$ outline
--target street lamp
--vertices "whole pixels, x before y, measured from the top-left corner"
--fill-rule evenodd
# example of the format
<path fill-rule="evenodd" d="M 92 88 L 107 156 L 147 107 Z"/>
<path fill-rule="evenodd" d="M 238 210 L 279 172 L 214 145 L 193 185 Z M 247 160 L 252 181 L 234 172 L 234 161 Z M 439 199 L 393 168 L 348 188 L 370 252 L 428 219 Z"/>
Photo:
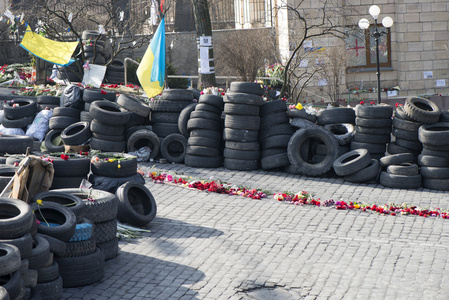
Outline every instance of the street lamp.
<path fill-rule="evenodd" d="M 379 49 L 379 41 L 380 37 L 388 33 L 388 29 L 393 25 L 393 19 L 388 16 L 382 19 L 382 24 L 386 29 L 386 31 L 379 31 L 377 25 L 377 19 L 380 13 L 380 8 L 376 5 L 372 5 L 369 10 L 370 15 L 374 18 L 375 22 L 375 30 L 370 36 L 374 37 L 376 46 L 376 50 L 377 76 L 377 93 L 378 91 L 377 100 L 377 104 L 381 103 L 380 75 Z M 369 20 L 363 18 L 359 21 L 358 25 L 363 31 L 369 28 L 370 24 Z"/>

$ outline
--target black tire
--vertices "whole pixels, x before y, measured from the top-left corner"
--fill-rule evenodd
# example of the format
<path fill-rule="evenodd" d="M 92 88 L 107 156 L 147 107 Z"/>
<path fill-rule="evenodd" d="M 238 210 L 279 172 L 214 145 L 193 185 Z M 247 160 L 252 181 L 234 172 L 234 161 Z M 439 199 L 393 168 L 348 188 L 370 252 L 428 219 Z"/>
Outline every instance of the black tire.
<path fill-rule="evenodd" d="M 269 127 L 280 124 L 289 124 L 289 119 L 284 111 L 279 111 L 281 112 L 275 112 L 267 116 L 262 118 L 260 124 L 260 129 L 263 130 Z"/>
<path fill-rule="evenodd" d="M 382 144 L 386 144 L 390 142 L 390 138 L 391 138 L 389 134 L 387 135 L 378 135 L 370 134 L 356 133 L 354 136 L 354 141 L 357 142 L 363 143 Z"/>
<path fill-rule="evenodd" d="M 220 140 L 222 137 L 221 133 L 218 131 L 211 130 L 205 129 L 195 129 L 197 130 L 192 130 L 190 133 L 190 137 L 202 137 L 211 139 Z"/>
<path fill-rule="evenodd" d="M 104 255 L 98 247 L 95 252 L 89 255 L 73 258 L 56 258 L 56 262 L 58 263 L 59 267 L 59 271 L 63 281 L 63 287 L 65 288 L 81 286 L 92 284 L 99 281 L 103 278 L 104 272 Z"/>
<path fill-rule="evenodd" d="M 382 127 L 378 128 L 359 126 L 355 126 L 355 133 L 374 134 L 382 135 L 389 134 L 390 134 L 391 130 L 391 127 Z"/>
<path fill-rule="evenodd" d="M 36 234 L 38 235 L 45 239 L 46 239 L 49 244 L 50 248 L 50 251 L 55 255 L 59 257 L 65 256 L 64 255 L 66 250 L 66 246 L 65 242 L 47 235 L 40 234 Z"/>
<path fill-rule="evenodd" d="M 224 106 L 224 110 L 225 114 L 235 115 L 254 116 L 259 116 L 260 107 L 255 105 L 251 105 L 235 103 L 226 103 Z"/>
<path fill-rule="evenodd" d="M 368 150 L 364 149 L 358 149 L 347 152 L 339 157 L 334 161 L 333 166 L 336 174 L 340 176 L 345 176 L 356 173 L 365 168 L 371 163 L 371 158 Z"/>
<path fill-rule="evenodd" d="M 149 107 L 150 107 L 152 111 L 171 112 L 180 112 L 187 106 L 193 102 L 191 101 L 179 101 L 165 100 L 159 99 L 161 100 L 154 100 L 149 103 Z"/>
<path fill-rule="evenodd" d="M 190 115 L 190 119 L 200 118 L 205 119 L 216 120 L 214 121 L 220 122 L 221 120 L 221 115 L 217 114 L 213 112 L 196 110 L 194 111 L 192 111 Z"/>
<path fill-rule="evenodd" d="M 74 108 L 68 107 L 56 107 L 53 111 L 53 117 L 60 116 L 65 116 L 79 119 L 80 117 L 80 110 Z"/>
<path fill-rule="evenodd" d="M 440 118 L 439 116 L 439 121 L 437 122 L 449 122 L 449 111 L 445 110 L 446 111 L 441 111 Z"/>
<path fill-rule="evenodd" d="M 59 276 L 54 280 L 49 282 L 37 284 L 35 289 L 34 290 L 35 296 L 39 299 L 54 300 L 61 299 L 63 291 L 63 281 L 61 276 Z"/>
<path fill-rule="evenodd" d="M 164 89 L 161 95 L 161 99 L 165 100 L 182 101 L 193 101 L 194 97 L 193 96 L 193 92 L 192 90 L 184 89 Z"/>
<path fill-rule="evenodd" d="M 153 131 L 158 137 L 163 138 L 164 138 L 171 134 L 177 134 L 181 133 L 179 131 L 178 125 L 174 123 L 156 123 L 152 125 Z"/>
<path fill-rule="evenodd" d="M 208 119 L 202 119 L 198 118 L 194 119 L 190 118 L 187 123 L 187 130 L 190 131 L 197 129 L 206 129 L 211 130 L 218 131 L 222 130 L 222 126 L 218 120 L 217 121 Z"/>
<path fill-rule="evenodd" d="M 21 299 L 21 294 L 23 289 L 21 281 L 21 275 L 19 270 L 10 274 L 3 276 L 0 277 L 0 286 L 2 286 L 6 290 L 9 297 L 5 299 Z"/>
<path fill-rule="evenodd" d="M 92 137 L 96 138 L 96 139 L 108 141 L 117 142 L 124 142 L 125 140 L 125 136 L 123 135 L 106 135 L 94 133 L 92 133 Z"/>
<path fill-rule="evenodd" d="M 424 144 L 423 146 L 423 150 L 421 152 L 422 155 L 429 155 L 433 156 L 449 158 L 449 152 L 447 151 L 441 151 L 431 150 L 426 148 Z"/>
<path fill-rule="evenodd" d="M 421 166 L 420 169 L 420 173 L 423 178 L 438 179 L 449 179 L 449 167 L 431 167 Z"/>
<path fill-rule="evenodd" d="M 389 105 L 368 106 L 362 105 L 358 104 L 360 105 L 356 105 L 355 110 L 356 116 L 361 118 L 376 119 L 390 119 L 393 115 L 393 107 Z"/>
<path fill-rule="evenodd" d="M 379 162 L 377 159 L 371 159 L 370 164 L 366 167 L 355 173 L 345 176 L 345 180 L 351 182 L 356 183 L 360 183 L 369 182 L 377 180 L 380 171 Z"/>
<path fill-rule="evenodd" d="M 97 244 L 97 247 L 101 249 L 104 254 L 105 260 L 109 260 L 116 257 L 118 254 L 119 249 L 118 244 L 118 240 L 119 239 L 115 238 L 110 241 L 108 241 L 104 243 Z"/>
<path fill-rule="evenodd" d="M 0 239 L 11 239 L 20 238 L 31 230 L 33 223 L 32 212 L 28 204 L 22 201 L 15 199 L 11 199 L 0 197 Z"/>
<path fill-rule="evenodd" d="M 317 126 L 316 124 L 306 119 L 298 118 L 293 118 L 292 120 L 291 118 L 290 125 L 293 127 L 298 129 L 312 127 Z"/>
<path fill-rule="evenodd" d="M 89 173 L 90 169 L 90 159 L 87 157 L 71 157 L 67 160 L 63 160 L 63 159 L 57 156 L 49 156 L 53 161 L 54 175 L 57 177 L 85 177 Z"/>
<path fill-rule="evenodd" d="M 416 121 L 425 124 L 430 124 L 437 123 L 439 119 L 441 112 L 440 108 L 433 102 L 427 99 L 418 97 L 410 97 L 405 100 L 404 107 L 404 111 L 407 116 Z"/>
<path fill-rule="evenodd" d="M 427 155 L 419 154 L 417 162 L 419 166 L 434 167 L 449 168 L 449 158 L 447 157 L 442 157 Z"/>
<path fill-rule="evenodd" d="M 396 164 L 394 165 L 390 165 L 386 168 L 386 172 L 390 174 L 400 175 L 404 175 L 408 176 L 420 174 L 419 173 L 418 165 L 413 163 L 405 163 L 400 165 Z M 422 173 L 421 175 L 424 177 Z"/>
<path fill-rule="evenodd" d="M 263 150 L 274 148 L 285 148 L 287 147 L 291 137 L 291 135 L 276 135 L 268 137 L 260 142 L 261 148 Z"/>
<path fill-rule="evenodd" d="M 258 168 L 258 160 L 247 160 L 237 159 L 225 158 L 224 161 L 224 168 L 231 170 L 248 171 L 253 170 L 257 170 Z"/>
<path fill-rule="evenodd" d="M 37 269 L 38 275 L 37 279 L 37 283 L 43 283 L 50 282 L 56 280 L 59 276 L 59 267 L 56 261 L 52 261 L 54 262 L 49 266 L 46 266 L 42 268 Z"/>
<path fill-rule="evenodd" d="M 111 193 L 105 191 L 94 189 L 89 189 L 71 188 L 69 189 L 64 189 L 56 190 L 54 191 L 69 193 L 81 198 L 88 208 L 85 213 L 85 217 L 95 223 L 103 222 L 115 218 L 117 213 L 118 201 L 115 195 Z"/>
<path fill-rule="evenodd" d="M 223 110 L 215 106 L 205 103 L 198 103 L 196 107 L 195 106 L 195 111 L 206 111 L 216 113 L 221 115 L 222 111 Z"/>
<path fill-rule="evenodd" d="M 240 142 L 226 141 L 225 144 L 225 148 L 236 150 L 247 151 L 259 151 L 259 143 L 257 142 Z"/>
<path fill-rule="evenodd" d="M 331 170 L 333 164 L 338 154 L 338 141 L 328 130 L 318 127 L 315 127 L 300 129 L 293 134 L 288 144 L 287 151 L 290 162 L 302 175 L 313 176 L 321 175 Z M 327 148 L 327 154 L 325 159 L 321 162 L 316 164 L 310 164 L 301 152 L 305 144 L 315 140 L 325 144 Z"/>
<path fill-rule="evenodd" d="M 263 140 L 271 136 L 278 135 L 293 135 L 294 131 L 290 124 L 278 124 L 280 125 L 275 125 L 269 128 L 262 130 L 260 130 L 259 136 L 261 140 Z M 316 129 L 312 127 L 308 128 L 305 128 L 305 129 L 314 131 L 312 130 Z"/>
<path fill-rule="evenodd" d="M 418 133 L 419 141 L 424 144 L 428 145 L 441 146 L 445 146 L 449 145 L 449 122 L 447 123 L 439 123 L 427 125 L 425 124 L 419 127 Z"/>
<path fill-rule="evenodd" d="M 187 141 L 187 146 L 200 146 L 218 149 L 222 148 L 221 147 L 221 145 L 220 140 L 206 137 L 198 136 L 196 137 L 189 137 L 189 139 Z"/>
<path fill-rule="evenodd" d="M 108 70 L 115 71 L 120 72 L 118 71 L 123 72 L 124 70 L 124 61 L 121 59 L 115 59 L 107 66 Z"/>
<path fill-rule="evenodd" d="M 3 276 L 14 272 L 20 268 L 21 262 L 21 255 L 19 250 L 16 246 L 8 244 L 2 243 L 0 243 L 0 276 Z"/>
<path fill-rule="evenodd" d="M 186 155 L 202 156 L 211 157 L 218 157 L 220 154 L 219 150 L 215 148 L 206 147 L 200 146 L 187 146 L 186 149 Z"/>
<path fill-rule="evenodd" d="M 179 132 L 187 138 L 189 137 L 189 132 L 187 129 L 187 123 L 190 118 L 190 114 L 194 111 L 197 105 L 197 103 L 192 103 L 188 105 L 180 112 L 178 122 L 178 128 Z"/>
<path fill-rule="evenodd" d="M 160 149 L 161 154 L 168 162 L 175 163 L 180 163 L 184 162 L 184 158 L 186 153 L 187 143 L 187 138 L 184 136 L 180 134 L 171 134 L 164 138 L 165 139 L 161 142 Z M 170 151 L 171 144 L 172 145 L 177 145 L 181 147 L 182 151 L 183 152 L 176 152 Z"/>
<path fill-rule="evenodd" d="M 254 142 L 258 141 L 258 139 L 259 131 L 253 130 L 255 131 L 248 130 L 244 130 L 225 128 L 223 132 L 223 139 L 226 141 L 247 142 Z"/>
<path fill-rule="evenodd" d="M 79 118 L 75 118 L 63 116 L 59 116 L 61 117 L 51 117 L 49 121 L 49 127 L 51 130 L 56 129 L 60 129 L 61 131 L 70 125 L 76 123 L 77 121 L 78 123 L 80 119 Z"/>
<path fill-rule="evenodd" d="M 91 148 L 95 150 L 99 150 L 105 152 L 109 151 L 114 152 L 122 152 L 126 151 L 126 148 L 127 144 L 125 141 L 119 142 L 103 140 L 92 137 L 90 142 Z"/>
<path fill-rule="evenodd" d="M 263 150 L 261 152 L 261 157 L 263 158 L 265 157 L 274 155 L 283 153 L 287 153 L 287 147 L 283 147 L 285 148 L 275 148 Z"/>
<path fill-rule="evenodd" d="M 151 222 L 155 218 L 157 211 L 157 207 L 156 202 L 151 192 L 143 184 L 134 182 L 129 182 L 122 185 L 117 189 L 116 194 L 119 204 L 118 208 L 117 219 L 123 222 L 136 226 L 144 226 Z"/>
<path fill-rule="evenodd" d="M 260 151 L 258 150 L 237 150 L 233 149 L 225 148 L 223 152 L 224 159 L 229 158 L 233 159 L 250 160 L 258 160 L 260 157 Z"/>
<path fill-rule="evenodd" d="M 260 126 L 260 117 L 258 116 L 250 116 L 230 115 L 226 115 L 224 126 L 227 128 L 242 130 L 259 130 Z"/>
<path fill-rule="evenodd" d="M 93 118 L 92 117 L 88 111 L 81 111 L 80 116 L 80 121 L 83 121 L 92 122 Z"/>
<path fill-rule="evenodd" d="M 1 134 L 0 137 L 0 153 L 7 154 L 5 153 L 12 154 L 25 154 L 27 150 L 27 148 L 33 149 L 33 138 L 28 136 L 12 135 Z"/>
<path fill-rule="evenodd" d="M 421 179 L 422 181 L 421 175 L 416 175 L 410 176 L 390 174 L 384 171 L 382 171 L 380 175 L 380 184 L 386 187 L 394 188 L 407 189 L 415 189 L 420 187 L 421 185 Z"/>
<path fill-rule="evenodd" d="M 322 110 L 320 110 L 317 114 L 317 124 L 320 125 L 332 124 L 341 123 L 347 123 L 354 124 L 355 120 L 355 112 L 353 108 L 343 108 L 337 107 L 335 108 L 329 108 Z"/>
<path fill-rule="evenodd" d="M 106 63 L 106 59 L 99 53 L 98 52 L 95 59 L 92 57 L 87 58 L 86 61 L 87 62 L 91 64 L 104 65 Z"/>
<path fill-rule="evenodd" d="M 346 123 L 340 124 L 336 123 L 338 124 L 331 124 L 325 125 L 325 128 L 332 132 L 337 139 L 340 146 L 341 145 L 346 145 L 350 143 L 351 142 L 354 135 L 354 126 L 355 125 Z"/>
<path fill-rule="evenodd" d="M 423 124 L 414 121 L 410 121 L 397 118 L 393 118 L 393 122 L 392 123 L 394 127 L 399 129 L 411 131 L 418 131 L 419 127 Z"/>
<path fill-rule="evenodd" d="M 260 106 L 260 117 L 263 117 L 272 114 L 276 112 L 286 112 L 287 110 L 287 105 L 285 101 L 281 100 L 275 100 L 267 102 Z"/>
<path fill-rule="evenodd" d="M 418 131 L 409 131 L 401 129 L 395 128 L 393 128 L 393 132 L 392 133 L 396 138 L 403 139 L 411 141 L 419 141 L 418 135 Z"/>
<path fill-rule="evenodd" d="M 115 238 L 117 233 L 117 219 L 113 218 L 115 219 L 105 221 L 103 222 L 97 222 L 95 223 L 94 232 L 94 236 L 97 244 L 98 243 L 103 243 L 111 240 Z M 118 209 L 117 211 L 117 216 L 118 214 Z"/>
<path fill-rule="evenodd" d="M 287 116 L 292 119 L 298 118 L 307 120 L 313 123 L 316 123 L 317 117 L 318 116 L 307 113 L 305 109 L 297 110 L 299 109 L 290 109 L 288 110 L 287 111 Z"/>
<path fill-rule="evenodd" d="M 33 242 L 32 237 L 30 233 L 27 233 L 21 237 L 13 239 L 0 239 L 0 244 L 6 243 L 15 246 L 19 249 L 21 259 L 23 260 L 28 258 L 31 254 Z"/>
<path fill-rule="evenodd" d="M 0 119 L 0 123 L 6 128 L 25 128 L 32 123 L 35 117 L 36 116 L 31 116 L 18 119 L 9 119 L 4 116 Z M 51 117 L 50 120 L 52 119 Z"/>
<path fill-rule="evenodd" d="M 89 122 L 77 122 L 67 127 L 62 131 L 60 136 L 63 141 L 65 145 L 81 145 L 88 141 L 91 137 L 92 133 L 89 127 Z"/>
<path fill-rule="evenodd" d="M 223 164 L 223 158 L 220 156 L 213 157 L 199 156 L 192 155 L 186 154 L 185 158 L 185 162 L 184 162 L 186 166 L 198 168 L 217 168 L 222 166 Z"/>
<path fill-rule="evenodd" d="M 350 145 L 350 150 L 361 149 L 367 149 L 370 154 L 384 154 L 386 150 L 386 146 L 385 144 L 381 144 L 365 143 L 352 141 Z"/>
<path fill-rule="evenodd" d="M 262 169 L 267 170 L 286 167 L 286 166 L 290 165 L 290 162 L 286 151 L 282 153 L 262 157 L 261 161 L 261 165 Z"/>
<path fill-rule="evenodd" d="M 127 141 L 127 148 L 128 152 L 132 152 L 136 151 L 141 148 L 147 146 L 151 149 L 150 158 L 154 158 L 158 156 L 160 152 L 160 141 L 158 136 L 154 132 L 145 129 L 141 129 L 136 131 L 130 135 Z"/>
<path fill-rule="evenodd" d="M 127 177 L 136 174 L 137 170 L 137 157 L 124 153 L 103 153 L 92 156 L 91 163 L 91 171 L 94 175 L 110 177 L 114 178 L 123 177 Z"/>
<path fill-rule="evenodd" d="M 63 257 L 78 257 L 92 254 L 95 252 L 96 248 L 96 240 L 93 236 L 89 239 L 80 241 L 75 241 L 67 242 L 66 245 L 66 251 Z"/>
<path fill-rule="evenodd" d="M 73 212 L 75 216 L 78 223 L 82 221 L 84 217 L 87 207 L 83 201 L 79 197 L 73 196 L 75 195 L 54 191 L 46 191 L 34 195 L 31 199 L 32 203 L 35 203 L 38 199 L 43 201 L 42 202 L 45 206 L 48 202 L 57 203 L 65 207 Z"/>
<path fill-rule="evenodd" d="M 262 96 L 264 93 L 264 89 L 259 85 L 261 84 L 250 82 L 231 82 L 230 86 L 230 90 L 234 93 L 241 93 L 252 94 Z"/>
<path fill-rule="evenodd" d="M 59 107 L 59 104 L 38 104 L 38 112 L 39 112 L 46 109 L 51 110 L 55 109 L 53 108 Z"/>
<path fill-rule="evenodd" d="M 96 52 L 97 55 L 102 54 L 104 53 L 104 49 L 103 46 L 102 46 L 97 43 L 96 45 L 92 45 L 88 44 L 83 45 L 84 52 Z"/>
<path fill-rule="evenodd" d="M 121 94 L 116 100 L 117 103 L 124 108 L 136 114 L 141 116 L 146 117 L 149 115 L 151 108 L 145 103 L 139 99 L 135 97 L 133 97 L 129 95 Z"/>
<path fill-rule="evenodd" d="M 122 125 L 114 125 L 104 124 L 94 119 L 90 124 L 90 130 L 95 133 L 105 135 L 123 135 L 124 133 L 124 126 Z"/>
<path fill-rule="evenodd" d="M 103 100 L 105 99 L 111 101 L 115 101 L 116 97 L 116 96 L 115 92 L 108 92 L 96 89 L 85 89 L 83 93 L 83 101 L 86 103 L 91 103 L 98 100 Z"/>
<path fill-rule="evenodd" d="M 37 112 L 37 104 L 35 100 L 27 99 L 13 99 L 15 100 L 10 100 L 3 103 L 3 107 L 4 117 L 8 119 L 13 120 L 21 119 L 26 117 L 30 117 L 30 116 L 34 118 Z"/>
<path fill-rule="evenodd" d="M 130 113 L 126 110 L 118 105 L 117 103 L 105 100 L 100 100 L 98 101 L 94 101 L 91 105 L 89 112 L 92 117 L 102 123 L 112 125 L 124 125 L 129 121 L 130 117 Z"/>
<path fill-rule="evenodd" d="M 419 155 L 420 151 L 416 151 L 408 148 L 402 147 L 398 145 L 394 142 L 388 144 L 387 151 L 389 154 L 393 154 L 410 153 L 416 157 Z"/>
<path fill-rule="evenodd" d="M 204 94 L 199 97 L 199 101 L 197 102 L 202 103 L 212 105 L 220 109 L 222 111 L 224 106 L 223 99 L 221 96 L 210 94 Z"/>
<path fill-rule="evenodd" d="M 384 128 L 385 127 L 391 128 L 392 120 L 390 119 L 374 119 L 362 118 L 356 117 L 355 120 L 355 125 L 365 127 Z"/>
<path fill-rule="evenodd" d="M 395 144 L 401 147 L 403 147 L 409 149 L 410 149 L 415 152 L 420 152 L 422 149 L 422 144 L 418 141 L 411 141 L 403 139 L 396 138 L 395 140 Z"/>
<path fill-rule="evenodd" d="M 260 106 L 264 103 L 263 99 L 261 96 L 257 95 L 244 93 L 234 92 L 227 92 L 223 100 L 226 106 L 227 103 L 242 104 Z"/>
<path fill-rule="evenodd" d="M 41 95 L 36 97 L 36 102 L 39 104 L 43 104 L 58 105 L 59 107 L 60 101 L 60 97 L 51 96 L 45 95 Z"/>
<path fill-rule="evenodd" d="M 29 269 L 34 269 L 36 270 L 43 267 L 47 265 L 49 261 L 51 255 L 50 248 L 48 241 L 44 238 L 39 235 L 35 235 L 33 238 L 33 246 L 31 254 L 29 258 L 28 259 L 29 265 Z"/>
<path fill-rule="evenodd" d="M 413 119 L 409 117 L 405 114 L 403 106 L 398 106 L 395 111 L 394 114 L 394 118 L 398 118 L 404 120 L 410 121 L 414 121 Z"/>
<path fill-rule="evenodd" d="M 380 159 L 380 165 L 383 167 L 387 167 L 391 165 L 396 165 L 410 163 L 414 163 L 415 159 L 412 153 L 399 153 L 401 154 L 397 154 L 389 155 L 385 156 Z"/>
<path fill-rule="evenodd" d="M 37 203 L 33 203 L 29 206 L 34 210 L 36 217 L 40 222 L 38 225 L 38 232 L 62 240 L 60 241 L 68 242 L 73 235 L 75 231 L 76 225 L 76 217 L 74 213 L 69 209 L 58 203 L 51 202 L 47 202 L 42 205 L 38 205 Z M 50 226 L 46 223 L 51 224 L 57 224 L 57 226 Z"/>
<path fill-rule="evenodd" d="M 449 180 L 445 179 L 438 179 L 424 178 L 423 176 L 422 181 L 422 185 L 423 187 L 428 189 L 435 190 L 449 191 Z"/>
<path fill-rule="evenodd" d="M 172 112 L 164 112 L 152 111 L 154 112 L 150 112 L 149 118 L 150 122 L 155 123 L 178 123 L 178 122 L 180 118 L 180 113 Z"/>

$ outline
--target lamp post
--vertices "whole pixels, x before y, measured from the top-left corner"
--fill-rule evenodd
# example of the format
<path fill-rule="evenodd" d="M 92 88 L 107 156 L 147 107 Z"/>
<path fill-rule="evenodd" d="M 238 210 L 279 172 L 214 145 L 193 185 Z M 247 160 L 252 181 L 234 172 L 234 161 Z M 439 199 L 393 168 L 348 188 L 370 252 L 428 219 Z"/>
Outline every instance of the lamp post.
<path fill-rule="evenodd" d="M 380 37 L 388 33 L 388 29 L 393 25 L 393 19 L 388 16 L 382 19 L 382 24 L 386 29 L 386 31 L 379 31 L 377 25 L 377 19 L 380 13 L 380 8 L 376 5 L 372 5 L 369 10 L 370 15 L 374 18 L 375 24 L 375 30 L 370 36 L 374 37 L 375 41 L 376 48 L 377 78 L 377 104 L 381 103 L 380 75 L 379 49 L 379 41 Z M 369 29 L 370 24 L 369 20 L 363 18 L 358 22 L 358 26 L 363 30 Z"/>

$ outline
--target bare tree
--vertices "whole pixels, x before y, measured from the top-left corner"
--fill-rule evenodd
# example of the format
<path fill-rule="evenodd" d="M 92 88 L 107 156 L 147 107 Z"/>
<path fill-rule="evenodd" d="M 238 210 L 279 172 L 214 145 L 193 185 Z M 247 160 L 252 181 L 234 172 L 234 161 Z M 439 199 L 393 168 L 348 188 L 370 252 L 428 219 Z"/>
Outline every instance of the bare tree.
<path fill-rule="evenodd" d="M 281 5 L 277 6 L 276 10 L 287 10 L 288 14 L 296 25 L 295 40 L 289 56 L 285 65 L 285 71 L 283 81 L 284 83 L 281 92 L 282 95 L 290 89 L 302 84 L 303 87 L 311 80 L 312 76 L 316 74 L 317 70 L 306 71 L 298 69 L 303 58 L 307 53 L 304 49 L 305 43 L 314 39 L 329 36 L 344 37 L 344 32 L 343 28 L 338 21 L 344 14 L 345 7 L 337 0 L 331 0 L 309 1 L 304 0 L 296 1 L 291 5 L 285 0 L 281 0 Z M 314 8 L 309 8 L 312 2 Z"/>

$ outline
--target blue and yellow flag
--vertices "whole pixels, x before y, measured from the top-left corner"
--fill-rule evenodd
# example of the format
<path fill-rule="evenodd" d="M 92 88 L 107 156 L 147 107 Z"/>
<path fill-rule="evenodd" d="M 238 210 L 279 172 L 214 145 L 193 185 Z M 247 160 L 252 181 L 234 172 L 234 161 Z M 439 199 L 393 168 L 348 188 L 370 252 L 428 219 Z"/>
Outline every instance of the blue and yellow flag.
<path fill-rule="evenodd" d="M 33 32 L 28 25 L 25 34 L 20 45 L 24 49 L 36 56 L 51 63 L 58 64 L 56 65 L 64 66 L 68 65 L 74 61 L 71 57 L 76 48 L 78 44 L 78 41 L 74 42 L 60 42 L 51 40 L 44 37 L 38 34 Z"/>
<path fill-rule="evenodd" d="M 145 53 L 139 66 L 136 72 L 137 76 L 142 87 L 149 98 L 153 97 L 161 93 L 163 89 L 165 77 L 165 18 L 163 17 L 158 27 L 148 48 Z"/>

